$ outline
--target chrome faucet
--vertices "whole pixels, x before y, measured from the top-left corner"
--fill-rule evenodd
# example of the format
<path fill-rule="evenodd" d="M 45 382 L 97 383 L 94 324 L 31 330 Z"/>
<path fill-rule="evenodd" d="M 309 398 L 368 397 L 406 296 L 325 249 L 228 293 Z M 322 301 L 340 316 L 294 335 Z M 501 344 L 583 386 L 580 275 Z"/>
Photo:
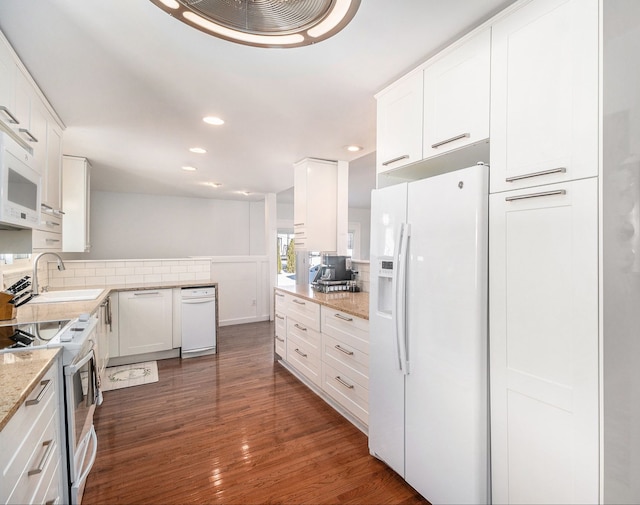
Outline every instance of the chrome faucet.
<path fill-rule="evenodd" d="M 33 263 L 32 288 L 33 295 L 39 294 L 38 275 L 38 262 L 41 257 L 48 254 L 56 257 L 58 261 L 57 267 L 59 271 L 65 270 L 65 266 L 61 257 L 57 253 L 51 252 L 45 252 L 37 254 L 34 258 Z"/>

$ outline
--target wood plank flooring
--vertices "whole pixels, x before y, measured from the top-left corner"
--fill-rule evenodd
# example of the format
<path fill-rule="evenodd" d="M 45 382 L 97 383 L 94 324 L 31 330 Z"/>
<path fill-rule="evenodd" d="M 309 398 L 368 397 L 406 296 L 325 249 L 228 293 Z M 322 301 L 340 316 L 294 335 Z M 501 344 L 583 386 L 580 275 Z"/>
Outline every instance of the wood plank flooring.
<path fill-rule="evenodd" d="M 83 505 L 114 504 L 339 504 L 421 504 L 428 503 L 388 467 L 368 454 L 367 437 L 336 412 L 273 360 L 273 325 L 267 322 L 224 327 L 219 332 L 219 355 L 185 359 L 158 360 L 159 381 L 152 384 L 105 392 L 103 405 L 96 411 L 95 422 L 99 443 L 96 462 L 88 479 L 83 500 Z"/>

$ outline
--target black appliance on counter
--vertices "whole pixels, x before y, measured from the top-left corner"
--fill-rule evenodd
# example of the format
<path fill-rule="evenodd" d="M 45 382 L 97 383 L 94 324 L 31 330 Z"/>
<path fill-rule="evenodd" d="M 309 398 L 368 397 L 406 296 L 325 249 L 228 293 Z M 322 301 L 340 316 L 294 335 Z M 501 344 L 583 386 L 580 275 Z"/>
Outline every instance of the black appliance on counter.
<path fill-rule="evenodd" d="M 311 284 L 311 288 L 324 293 L 342 291 L 356 291 L 356 285 L 351 267 L 351 259 L 349 256 L 327 255 L 322 255 L 322 262 L 314 279 Z"/>

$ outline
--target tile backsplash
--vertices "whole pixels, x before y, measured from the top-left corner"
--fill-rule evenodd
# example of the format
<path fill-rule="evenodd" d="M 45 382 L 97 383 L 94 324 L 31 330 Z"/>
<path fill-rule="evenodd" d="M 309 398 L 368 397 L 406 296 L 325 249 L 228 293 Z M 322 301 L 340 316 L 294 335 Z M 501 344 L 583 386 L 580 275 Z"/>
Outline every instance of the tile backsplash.
<path fill-rule="evenodd" d="M 370 263 L 367 261 L 362 261 L 352 260 L 352 266 L 353 270 L 357 271 L 356 281 L 361 291 L 366 292 L 370 292 Z"/>
<path fill-rule="evenodd" d="M 39 285 L 43 287 L 57 288 L 139 284 L 171 282 L 207 281 L 211 280 L 211 261 L 204 259 L 165 259 L 143 260 L 108 260 L 86 261 L 65 261 L 65 270 L 57 271 L 57 261 L 44 262 L 44 257 L 39 266 Z M 25 275 L 32 275 L 31 269 L 6 271 L 3 276 L 3 285 L 7 287 Z"/>

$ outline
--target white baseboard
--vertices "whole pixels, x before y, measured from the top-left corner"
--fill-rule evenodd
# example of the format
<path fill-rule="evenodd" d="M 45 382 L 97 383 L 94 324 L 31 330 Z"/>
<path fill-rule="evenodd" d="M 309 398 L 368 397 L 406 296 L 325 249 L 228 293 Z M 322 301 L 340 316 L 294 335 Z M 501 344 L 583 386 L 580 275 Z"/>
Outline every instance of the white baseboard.
<path fill-rule="evenodd" d="M 264 316 L 239 318 L 222 320 L 219 321 L 219 325 L 220 327 L 224 326 L 228 326 L 240 324 L 252 323 L 256 322 L 269 321 L 269 315 L 262 315 Z"/>

